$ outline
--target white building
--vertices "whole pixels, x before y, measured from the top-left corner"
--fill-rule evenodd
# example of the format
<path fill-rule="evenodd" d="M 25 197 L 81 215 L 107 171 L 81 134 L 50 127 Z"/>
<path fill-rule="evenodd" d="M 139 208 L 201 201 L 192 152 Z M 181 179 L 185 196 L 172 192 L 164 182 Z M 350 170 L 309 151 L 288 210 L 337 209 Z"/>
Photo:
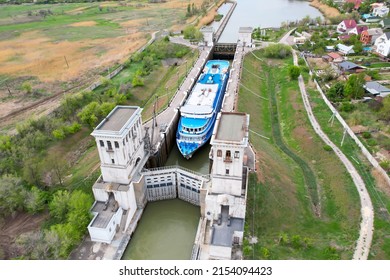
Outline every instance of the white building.
<path fill-rule="evenodd" d="M 212 26 L 206 26 L 200 29 L 201 33 L 202 31 L 203 37 L 203 44 L 206 46 L 213 46 L 214 44 L 214 30 Z"/>
<path fill-rule="evenodd" d="M 351 19 L 346 19 L 348 20 L 344 20 L 338 24 L 337 28 L 337 32 L 340 34 L 348 33 L 350 31 L 357 26 L 357 24 L 355 20 Z"/>
<path fill-rule="evenodd" d="M 115 233 L 120 230 L 125 231 L 129 225 L 131 220 L 137 209 L 137 205 L 133 183 L 131 181 L 143 165 L 146 158 L 144 148 L 142 123 L 141 118 L 141 108 L 132 106 L 117 106 L 111 112 L 96 128 L 91 135 L 95 137 L 101 163 L 101 169 L 102 175 L 95 183 L 93 187 L 93 193 L 95 198 L 95 202 L 90 211 L 95 215 L 88 227 L 92 241 L 110 243 L 114 237 Z"/>
<path fill-rule="evenodd" d="M 387 32 L 382 35 L 378 37 L 375 41 L 375 51 L 380 55 L 384 57 L 387 57 L 390 53 L 390 32 Z"/>
<path fill-rule="evenodd" d="M 387 16 L 389 12 L 389 8 L 383 3 L 373 3 L 375 4 L 371 4 L 371 5 L 373 9 L 372 14 L 376 16 L 382 17 L 382 18 Z"/>
<path fill-rule="evenodd" d="M 246 196 L 247 170 L 244 166 L 244 162 L 246 158 L 245 150 L 248 145 L 248 137 L 249 115 L 242 113 L 225 113 L 223 112 L 218 114 L 211 141 L 212 148 L 210 152 L 210 156 L 213 161 L 211 175 L 212 176 L 211 187 L 208 188 L 205 200 L 205 217 L 208 222 L 210 230 L 206 239 L 210 240 L 206 247 L 204 244 L 202 251 L 201 259 L 232 259 L 233 250 L 233 246 L 242 244 L 244 229 L 244 223 L 246 208 Z"/>
<path fill-rule="evenodd" d="M 338 44 L 337 47 L 339 53 L 343 55 L 347 55 L 355 53 L 353 49 L 353 46 L 349 46 L 342 44 Z"/>
<path fill-rule="evenodd" d="M 241 27 L 239 28 L 238 41 L 238 46 L 242 46 L 251 47 L 252 45 L 252 36 L 253 28 L 251 27 Z"/>
<path fill-rule="evenodd" d="M 96 128 L 91 135 L 95 137 L 101 162 L 101 167 L 102 175 L 105 181 L 126 184 L 130 184 L 131 175 L 138 163 L 144 155 L 142 126 L 141 119 L 141 110 L 139 107 L 123 106 L 117 106 Z"/>

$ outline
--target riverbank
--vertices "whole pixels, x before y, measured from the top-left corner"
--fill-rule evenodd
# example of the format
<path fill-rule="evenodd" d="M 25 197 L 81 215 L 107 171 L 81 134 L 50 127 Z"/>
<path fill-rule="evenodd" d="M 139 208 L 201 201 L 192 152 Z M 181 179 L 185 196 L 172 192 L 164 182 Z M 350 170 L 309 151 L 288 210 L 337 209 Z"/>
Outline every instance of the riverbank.
<path fill-rule="evenodd" d="M 209 10 L 205 16 L 200 19 L 197 25 L 198 28 L 200 28 L 204 26 L 206 26 L 213 22 L 215 17 L 218 13 L 218 10 L 221 5 L 225 3 L 225 0 L 220 0 L 214 7 Z"/>
<path fill-rule="evenodd" d="M 340 13 L 336 8 L 332 7 L 329 6 L 321 2 L 319 1 L 321 0 L 311 0 L 309 5 L 317 9 L 322 13 L 324 17 L 328 19 L 334 17 L 336 17 L 340 15 Z"/>

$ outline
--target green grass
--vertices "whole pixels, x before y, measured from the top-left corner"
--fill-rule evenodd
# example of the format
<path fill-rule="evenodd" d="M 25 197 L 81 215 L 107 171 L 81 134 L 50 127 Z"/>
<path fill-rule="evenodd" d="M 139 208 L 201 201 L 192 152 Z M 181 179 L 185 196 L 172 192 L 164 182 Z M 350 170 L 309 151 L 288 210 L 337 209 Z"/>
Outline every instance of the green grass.
<path fill-rule="evenodd" d="M 358 235 L 360 217 L 359 198 L 351 179 L 343 166 L 334 154 L 323 149 L 324 144 L 317 136 L 311 127 L 302 104 L 296 81 L 288 81 L 286 71 L 287 65 L 291 64 L 291 60 L 264 60 L 271 65 L 271 68 L 255 59 L 251 54 L 245 58 L 241 82 L 253 92 L 269 100 L 264 100 L 257 97 L 244 87 L 240 87 L 238 109 L 250 114 L 250 129 L 271 138 L 269 141 L 252 134 L 250 140 L 257 152 L 260 163 L 259 178 L 252 174 L 249 179 L 245 236 L 256 235 L 259 241 L 255 246 L 245 244 L 244 249 L 246 258 L 252 259 L 351 259 L 353 252 L 353 247 Z M 272 131 L 272 107 L 271 99 L 274 89 L 280 127 L 280 140 L 284 142 L 285 146 L 305 162 L 314 173 L 319 189 L 319 200 L 321 204 L 321 216 L 317 217 L 312 211 L 311 201 L 302 170 L 297 163 L 279 149 L 275 135 Z M 288 242 L 279 241 L 281 236 L 288 236 Z M 262 79 L 256 78 L 253 74 L 260 75 Z M 274 77 L 267 80 L 268 75 Z M 259 51 L 256 56 L 262 56 Z"/>
<path fill-rule="evenodd" d="M 375 226 L 374 237 L 369 258 L 372 259 L 390 259 L 390 252 L 388 249 L 388 244 L 390 229 L 390 217 L 388 213 L 390 210 L 390 198 L 377 187 L 377 184 L 371 173 L 372 167 L 361 153 L 357 146 L 350 137 L 347 136 L 342 147 L 340 144 L 343 136 L 343 128 L 336 120 L 332 126 L 329 125 L 328 121 L 332 114 L 325 104 L 317 91 L 311 89 L 309 91 L 314 107 L 314 114 L 321 125 L 323 130 L 329 137 L 343 152 L 350 160 L 358 171 L 365 183 L 375 208 Z"/>
<path fill-rule="evenodd" d="M 367 67 L 372 68 L 379 68 L 390 67 L 390 63 L 384 62 L 380 63 L 373 63 L 369 66 Z"/>

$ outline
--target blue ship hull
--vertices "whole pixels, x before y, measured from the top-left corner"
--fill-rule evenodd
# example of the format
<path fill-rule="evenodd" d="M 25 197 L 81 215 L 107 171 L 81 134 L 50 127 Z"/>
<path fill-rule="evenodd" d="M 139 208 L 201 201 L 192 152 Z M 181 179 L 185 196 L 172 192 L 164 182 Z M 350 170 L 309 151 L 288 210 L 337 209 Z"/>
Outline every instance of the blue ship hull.
<path fill-rule="evenodd" d="M 186 102 L 181 110 L 181 114 L 176 135 L 176 140 L 178 148 L 182 155 L 188 159 L 201 147 L 210 140 L 213 130 L 217 115 L 221 108 L 229 76 L 229 62 L 224 60 L 211 60 L 206 63 L 205 68 L 193 88 Z"/>

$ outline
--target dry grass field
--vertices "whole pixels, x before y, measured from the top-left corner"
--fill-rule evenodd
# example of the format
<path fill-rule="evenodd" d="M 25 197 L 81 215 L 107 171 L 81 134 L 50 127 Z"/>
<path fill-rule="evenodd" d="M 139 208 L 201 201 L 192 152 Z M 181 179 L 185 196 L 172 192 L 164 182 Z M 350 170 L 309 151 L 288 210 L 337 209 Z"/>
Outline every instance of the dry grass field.
<path fill-rule="evenodd" d="M 124 2 L 105 2 L 33 5 L 16 5 L 4 6 L 0 11 L 0 118 L 46 98 L 74 87 L 79 91 L 81 85 L 87 84 L 96 80 L 117 64 L 123 62 L 150 39 L 152 33 L 162 30 L 180 30 L 185 24 L 198 22 L 196 17 L 185 18 L 188 1 L 184 0 L 171 0 L 164 3 L 150 3 L 146 1 L 139 0 Z M 27 81 L 32 87 L 32 93 L 28 93 L 22 88 L 22 84 Z M 200 7 L 204 0 L 194 0 L 190 2 Z M 48 15 L 43 16 L 41 11 L 45 11 Z"/>

